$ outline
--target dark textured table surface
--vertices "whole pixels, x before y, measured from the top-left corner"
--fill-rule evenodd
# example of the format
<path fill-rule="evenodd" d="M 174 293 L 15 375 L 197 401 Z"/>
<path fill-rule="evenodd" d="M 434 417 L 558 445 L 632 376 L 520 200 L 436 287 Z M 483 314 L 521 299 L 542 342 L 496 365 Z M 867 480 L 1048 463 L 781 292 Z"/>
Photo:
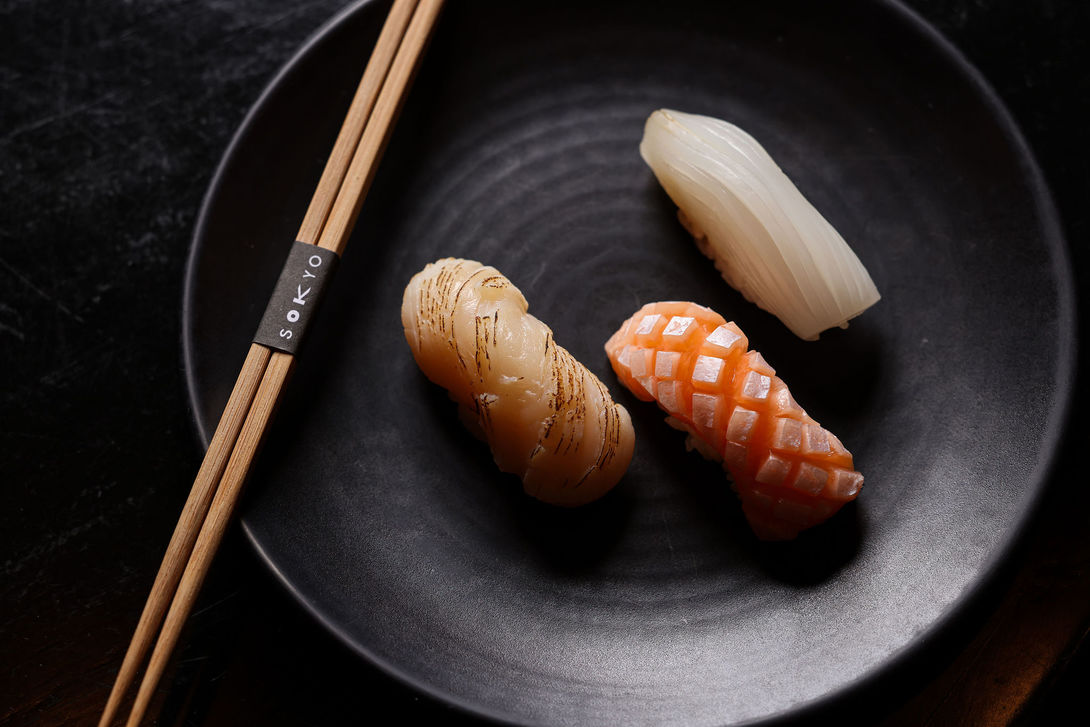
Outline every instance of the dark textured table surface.
<path fill-rule="evenodd" d="M 96 721 L 202 454 L 191 420 L 180 355 L 180 301 L 186 256 L 198 208 L 219 158 L 251 103 L 297 47 L 345 4 L 337 0 L 298 3 L 285 0 L 152 0 L 146 1 L 0 0 L 0 449 L 5 467 L 0 486 L 0 722 L 16 725 L 90 724 Z M 891 724 L 973 724 L 1046 723 L 1079 698 L 1090 674 L 1090 648 L 1082 644 L 1090 621 L 1090 497 L 1080 462 L 1090 431 L 1079 415 L 1089 401 L 1080 377 L 1068 434 L 1048 494 L 1012 565 L 964 625 L 963 639 L 887 692 L 857 705 Z M 154 705 L 161 724 L 324 724 L 361 721 L 378 706 L 392 707 L 403 717 L 472 721 L 402 686 L 358 659 L 307 617 L 264 569 L 240 534 L 234 531 L 225 543 Z M 1090 272 L 1086 246 L 1090 176 L 1084 131 L 1090 100 L 1085 39 L 1090 32 L 1090 7 L 1076 0 L 912 0 L 908 3 L 941 30 L 982 72 L 1010 108 L 1046 174 L 1061 214 L 1080 289 Z"/>

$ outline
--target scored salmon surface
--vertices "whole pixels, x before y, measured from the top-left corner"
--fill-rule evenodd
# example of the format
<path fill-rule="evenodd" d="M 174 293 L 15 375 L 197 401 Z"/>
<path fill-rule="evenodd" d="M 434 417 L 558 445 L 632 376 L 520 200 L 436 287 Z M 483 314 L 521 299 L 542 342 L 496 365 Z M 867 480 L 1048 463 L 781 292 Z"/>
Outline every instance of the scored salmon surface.
<path fill-rule="evenodd" d="M 821 523 L 858 495 L 864 477 L 854 469 L 853 457 L 836 436 L 824 429 L 795 402 L 786 385 L 758 352 L 748 350 L 748 339 L 738 327 L 710 309 L 690 302 L 656 302 L 643 306 L 604 345 L 616 375 L 639 400 L 656 401 L 670 416 L 668 423 L 691 434 L 691 444 L 705 456 L 721 462 L 732 477 L 745 514 L 757 537 L 767 540 L 793 539 L 801 530 Z"/>

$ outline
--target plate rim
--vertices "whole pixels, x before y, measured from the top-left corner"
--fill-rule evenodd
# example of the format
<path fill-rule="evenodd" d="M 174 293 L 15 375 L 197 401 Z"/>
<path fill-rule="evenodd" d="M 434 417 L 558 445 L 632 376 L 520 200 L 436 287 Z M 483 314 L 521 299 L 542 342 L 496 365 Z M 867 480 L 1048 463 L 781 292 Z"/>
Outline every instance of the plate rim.
<path fill-rule="evenodd" d="M 859 696 L 889 690 L 910 694 L 908 686 L 918 687 L 918 677 L 893 690 L 895 678 L 911 673 L 929 651 L 966 644 L 980 629 L 960 629 L 973 615 L 993 602 L 1042 505 L 1043 495 L 1051 486 L 1073 413 L 1073 398 L 1078 350 L 1078 327 L 1074 276 L 1069 245 L 1052 190 L 1034 152 L 1013 115 L 981 71 L 945 35 L 902 0 L 882 0 L 876 6 L 919 35 L 974 89 L 1015 153 L 1032 196 L 1044 244 L 1052 252 L 1051 265 L 1057 284 L 1057 326 L 1060 330 L 1054 379 L 1056 386 L 1055 399 L 1042 434 L 1042 455 L 1028 479 L 1030 487 L 1021 499 L 1019 512 L 1006 534 L 955 601 L 907 643 L 864 674 L 823 695 L 739 724 L 767 725 L 799 720 L 809 720 L 848 708 Z M 184 268 L 181 316 L 181 353 L 190 418 L 203 450 L 209 445 L 210 433 L 198 415 L 200 398 L 194 373 L 195 344 L 192 324 L 195 295 L 195 274 L 209 223 L 210 209 L 224 184 L 224 175 L 278 88 L 335 31 L 358 14 L 374 11 L 380 0 L 356 0 L 322 23 L 284 62 L 249 107 L 220 158 L 200 206 Z M 438 702 L 458 708 L 468 715 L 501 723 L 512 723 L 509 716 L 437 688 L 410 675 L 355 640 L 300 591 L 259 540 L 244 517 L 238 519 L 249 544 L 294 601 L 339 642 L 393 678 Z"/>

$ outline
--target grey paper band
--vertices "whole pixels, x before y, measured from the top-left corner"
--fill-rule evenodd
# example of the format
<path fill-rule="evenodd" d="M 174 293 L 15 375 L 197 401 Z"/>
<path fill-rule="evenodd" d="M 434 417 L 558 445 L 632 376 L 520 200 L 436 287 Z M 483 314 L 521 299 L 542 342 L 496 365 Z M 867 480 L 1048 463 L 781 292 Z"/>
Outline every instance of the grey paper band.
<path fill-rule="evenodd" d="M 326 288 L 338 261 L 338 256 L 332 251 L 307 243 L 296 241 L 292 245 L 283 269 L 254 338 L 254 342 L 285 353 L 295 354 L 303 339 L 308 326 L 325 293 Z"/>

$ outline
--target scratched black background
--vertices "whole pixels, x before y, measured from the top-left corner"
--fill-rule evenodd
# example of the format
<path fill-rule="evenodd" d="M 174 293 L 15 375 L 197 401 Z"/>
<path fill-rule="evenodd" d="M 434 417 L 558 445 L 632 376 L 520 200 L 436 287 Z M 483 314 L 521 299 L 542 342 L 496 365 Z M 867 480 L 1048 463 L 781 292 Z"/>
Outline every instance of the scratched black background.
<path fill-rule="evenodd" d="M 225 146 L 263 86 L 308 36 L 346 4 L 338 0 L 83 0 L 0 0 L 0 636 L 0 722 L 15 724 L 89 724 L 96 720 L 202 454 L 191 424 L 180 356 L 180 304 L 185 258 L 199 205 Z M 463 721 L 464 717 L 415 694 L 360 662 L 305 617 L 265 572 L 238 533 L 229 535 L 189 627 L 169 682 L 156 701 L 164 724 L 326 724 L 360 720 L 379 704 L 395 707 L 399 716 Z M 1081 289 L 1088 278 L 1087 232 L 1090 177 L 1085 131 L 1090 105 L 1085 37 L 1090 36 L 1089 4 L 1075 1 L 911 0 L 989 79 L 1014 114 L 1046 173 L 1061 211 Z M 1076 417 L 1053 490 L 998 613 L 1015 609 L 1041 587 L 1057 601 L 1077 598 L 1090 570 L 1090 545 L 1084 535 L 1090 503 L 1076 454 L 1090 442 L 1090 429 Z M 1087 678 L 1086 605 L 1062 605 L 1066 645 L 1027 700 L 1005 693 L 1024 724 L 1047 719 L 1076 699 Z M 956 664 L 931 682 L 897 695 L 891 720 L 943 720 L 966 683 Z M 1088 403 L 1085 384 L 1079 384 L 1076 412 Z"/>

